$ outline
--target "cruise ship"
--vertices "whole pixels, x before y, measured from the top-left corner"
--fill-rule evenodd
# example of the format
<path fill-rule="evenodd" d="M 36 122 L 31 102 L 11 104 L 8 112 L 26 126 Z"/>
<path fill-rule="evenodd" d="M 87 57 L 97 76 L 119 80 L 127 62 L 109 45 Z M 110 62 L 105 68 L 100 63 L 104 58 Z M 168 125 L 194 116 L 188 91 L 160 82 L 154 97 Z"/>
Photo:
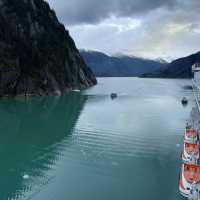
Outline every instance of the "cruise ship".
<path fill-rule="evenodd" d="M 189 121 L 187 123 L 184 133 L 183 148 L 182 157 L 182 163 L 179 181 L 179 190 L 181 195 L 189 199 L 190 200 L 200 200 L 200 144 L 199 140 L 200 128 L 200 63 L 195 63 L 192 67 L 192 71 L 194 75 L 194 77 L 192 80 L 193 91 L 196 103 L 196 106 L 192 109 Z"/>

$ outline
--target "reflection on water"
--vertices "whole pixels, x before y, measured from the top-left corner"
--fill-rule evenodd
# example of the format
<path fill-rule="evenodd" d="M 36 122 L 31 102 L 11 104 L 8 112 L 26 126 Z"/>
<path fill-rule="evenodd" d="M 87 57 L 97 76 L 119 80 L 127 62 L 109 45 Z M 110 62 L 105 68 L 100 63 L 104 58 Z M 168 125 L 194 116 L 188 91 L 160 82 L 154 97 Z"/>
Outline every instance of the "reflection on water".
<path fill-rule="evenodd" d="M 35 98 L 29 101 L 15 100 L 4 100 L 0 102 L 0 153 L 2 161 L 0 167 L 0 200 L 28 200 L 84 200 L 134 200 L 177 200 L 182 199 L 178 193 L 178 180 L 180 165 L 180 158 L 183 131 L 185 122 L 194 103 L 192 91 L 184 89 L 184 86 L 191 83 L 187 80 L 136 79 L 132 78 L 111 78 L 107 79 L 99 79 L 99 85 L 82 93 L 74 92 L 59 98 L 52 97 L 39 99 Z M 183 96 L 190 100 L 187 107 L 183 108 L 181 102 Z M 118 94 L 118 98 L 112 100 L 109 95 L 114 92 Z"/>
<path fill-rule="evenodd" d="M 63 150 L 67 144 L 68 138 L 72 137 L 71 134 L 87 97 L 76 94 L 72 94 L 57 98 L 52 97 L 39 99 L 35 98 L 29 101 L 21 100 L 3 100 L 0 104 L 0 156 L 1 160 L 0 171 L 0 200 L 9 199 L 21 199 L 25 193 L 29 192 L 33 189 L 35 190 L 40 189 L 41 186 L 47 184 L 53 177 L 46 176 L 46 172 L 51 169 L 56 162 L 60 159 Z"/>

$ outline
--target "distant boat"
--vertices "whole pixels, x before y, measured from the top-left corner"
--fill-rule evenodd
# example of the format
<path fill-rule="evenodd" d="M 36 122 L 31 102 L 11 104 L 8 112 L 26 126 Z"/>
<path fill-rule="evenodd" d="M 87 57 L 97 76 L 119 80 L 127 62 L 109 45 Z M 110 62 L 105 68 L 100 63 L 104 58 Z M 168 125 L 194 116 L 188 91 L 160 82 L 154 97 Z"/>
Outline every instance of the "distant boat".
<path fill-rule="evenodd" d="M 187 105 L 188 103 L 188 101 L 186 97 L 183 97 L 182 101 L 181 101 L 183 105 Z"/>
<path fill-rule="evenodd" d="M 186 90 L 192 90 L 193 89 L 192 85 L 185 85 L 183 88 Z"/>
<path fill-rule="evenodd" d="M 75 92 L 79 92 L 81 91 L 77 89 L 75 89 L 71 91 Z"/>
<path fill-rule="evenodd" d="M 118 97 L 117 93 L 111 93 L 111 99 L 114 99 Z"/>

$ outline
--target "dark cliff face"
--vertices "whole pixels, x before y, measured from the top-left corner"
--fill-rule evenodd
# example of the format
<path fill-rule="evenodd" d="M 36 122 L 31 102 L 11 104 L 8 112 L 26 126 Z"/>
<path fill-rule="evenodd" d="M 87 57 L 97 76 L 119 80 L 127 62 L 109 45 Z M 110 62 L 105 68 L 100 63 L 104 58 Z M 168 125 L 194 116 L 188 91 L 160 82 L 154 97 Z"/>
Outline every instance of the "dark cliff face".
<path fill-rule="evenodd" d="M 130 77 L 139 76 L 145 73 L 149 73 L 164 67 L 167 63 L 162 63 L 158 61 L 150 60 L 136 57 L 124 56 L 109 56 L 100 52 L 92 51 L 86 51 L 82 50 L 81 53 L 86 62 L 91 68 L 94 72 L 96 76 L 101 77 Z"/>
<path fill-rule="evenodd" d="M 40 94 L 41 95 L 53 93 L 61 93 L 67 89 L 78 88 L 82 89 L 96 84 L 96 80 L 91 70 L 87 66 L 81 56 L 68 32 L 62 24 L 60 24 L 54 11 L 50 9 L 49 4 L 42 0 L 0 0 L 0 95 Z"/>
<path fill-rule="evenodd" d="M 191 68 L 194 63 L 199 62 L 200 62 L 200 52 L 198 52 L 198 53 L 190 55 L 190 56 L 182 58 L 175 60 L 169 64 L 162 70 L 155 71 L 154 73 L 148 74 L 144 74 L 143 77 L 161 78 L 190 78 L 192 77 L 192 73 Z"/>

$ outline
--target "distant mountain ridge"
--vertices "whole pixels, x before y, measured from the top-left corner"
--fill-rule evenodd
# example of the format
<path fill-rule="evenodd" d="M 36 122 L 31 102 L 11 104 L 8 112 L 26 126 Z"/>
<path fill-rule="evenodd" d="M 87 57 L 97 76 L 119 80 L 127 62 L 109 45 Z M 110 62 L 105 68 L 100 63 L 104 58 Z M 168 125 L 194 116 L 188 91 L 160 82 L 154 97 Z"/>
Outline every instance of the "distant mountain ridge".
<path fill-rule="evenodd" d="M 85 61 L 89 67 L 93 70 L 94 74 L 98 77 L 133 77 L 140 76 L 145 73 L 151 73 L 166 66 L 166 63 L 158 61 L 147 59 L 123 55 L 113 56 L 109 56 L 101 52 L 96 51 L 92 51 L 80 50 L 80 52 Z"/>
<path fill-rule="evenodd" d="M 141 77 L 154 78 L 191 78 L 192 76 L 191 66 L 195 63 L 198 62 L 200 62 L 200 52 L 198 52 L 196 53 L 186 57 L 180 58 L 171 62 L 172 63 L 167 64 L 164 68 L 157 70 L 152 73 L 147 73 L 142 75 Z"/>

